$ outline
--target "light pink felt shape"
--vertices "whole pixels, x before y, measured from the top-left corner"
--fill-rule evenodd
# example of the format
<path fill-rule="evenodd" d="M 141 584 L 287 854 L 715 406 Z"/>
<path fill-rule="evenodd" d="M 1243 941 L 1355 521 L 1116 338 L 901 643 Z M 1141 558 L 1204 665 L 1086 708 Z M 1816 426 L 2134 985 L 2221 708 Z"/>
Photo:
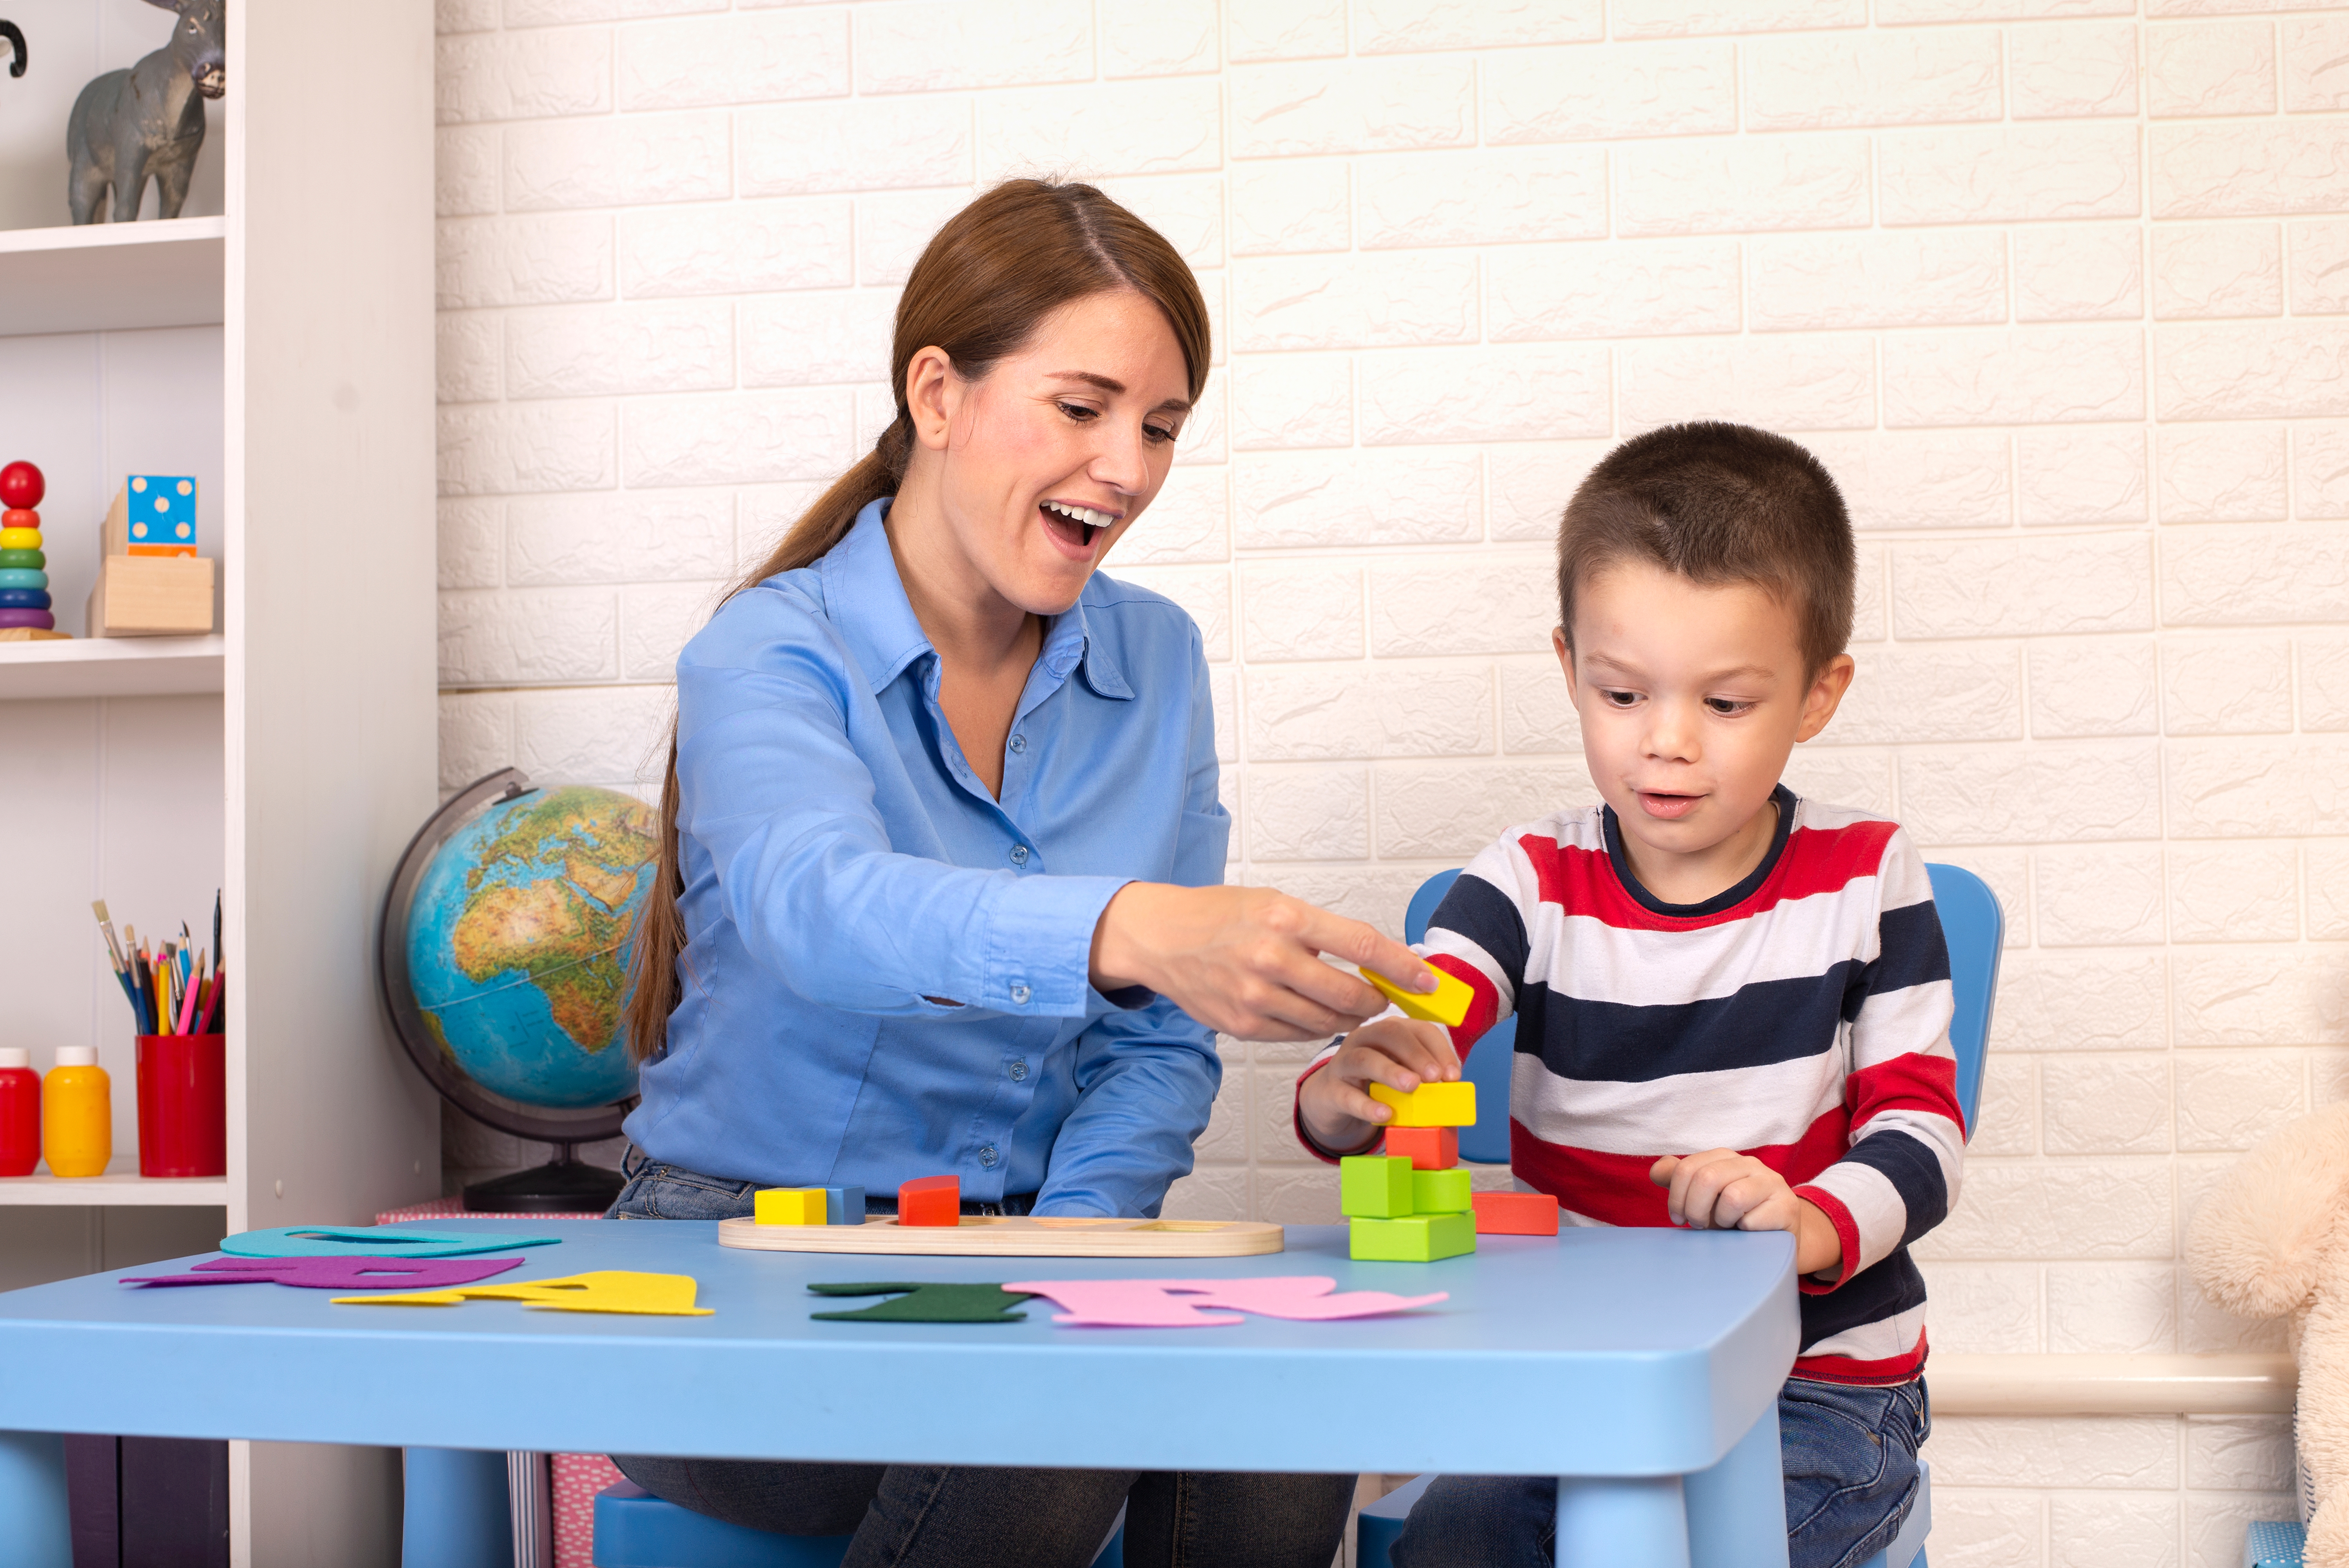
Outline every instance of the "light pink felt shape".
<path fill-rule="evenodd" d="M 1296 1276 L 1211 1280 L 1115 1279 L 1008 1282 L 1003 1289 L 1043 1295 L 1068 1311 L 1053 1315 L 1054 1324 L 1071 1326 L 1133 1327 L 1229 1326 L 1242 1322 L 1241 1313 L 1295 1321 L 1331 1321 L 1391 1314 L 1443 1302 L 1449 1293 L 1407 1297 L 1373 1290 L 1332 1293 L 1335 1282 L 1330 1277 Z"/>

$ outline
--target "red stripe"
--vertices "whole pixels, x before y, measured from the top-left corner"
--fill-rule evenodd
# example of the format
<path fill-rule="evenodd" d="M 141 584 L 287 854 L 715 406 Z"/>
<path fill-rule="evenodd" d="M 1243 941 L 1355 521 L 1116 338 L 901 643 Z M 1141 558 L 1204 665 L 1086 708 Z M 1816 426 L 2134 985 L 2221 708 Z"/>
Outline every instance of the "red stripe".
<path fill-rule="evenodd" d="M 1666 1190 L 1650 1182 L 1647 1173 L 1660 1155 L 1697 1152 L 1683 1148 L 1628 1155 L 1584 1149 L 1539 1140 L 1521 1122 L 1511 1119 L 1512 1172 L 1537 1189 L 1557 1197 L 1565 1208 L 1615 1226 L 1670 1226 Z M 1783 1176 L 1792 1187 L 1811 1179 L 1847 1150 L 1845 1113 L 1838 1106 L 1819 1116 L 1795 1143 L 1741 1150 Z M 1856 1253 L 1856 1245 L 1847 1242 L 1847 1256 Z"/>
<path fill-rule="evenodd" d="M 1901 1355 L 1870 1361 L 1838 1355 L 1797 1358 L 1791 1376 L 1820 1381 L 1857 1386 L 1888 1386 L 1909 1381 L 1921 1373 L 1928 1359 L 1929 1348 L 1926 1335 L 1921 1327 L 1915 1346 Z"/>
<path fill-rule="evenodd" d="M 1796 1196 L 1818 1208 L 1833 1225 L 1840 1245 L 1840 1272 L 1834 1281 L 1822 1282 L 1811 1275 L 1798 1276 L 1798 1291 L 1804 1294 L 1825 1294 L 1851 1280 L 1861 1248 L 1857 1225 L 1846 1204 L 1831 1191 L 1804 1184 L 1794 1189 Z"/>
<path fill-rule="evenodd" d="M 1857 1069 L 1846 1077 L 1846 1099 L 1853 1127 L 1863 1132 L 1869 1121 L 1889 1110 L 1909 1109 L 1946 1117 L 1958 1126 L 1961 1137 L 1965 1134 L 1963 1113 L 1955 1095 L 1955 1059 L 1906 1051 L 1885 1061 Z"/>
<path fill-rule="evenodd" d="M 1778 864 L 1756 892 L 1727 909 L 1700 917 L 1665 916 L 1648 909 L 1630 896 L 1607 852 L 1567 845 L 1542 835 L 1526 835 L 1517 841 L 1536 873 L 1539 898 L 1572 914 L 1594 918 L 1622 929 L 1692 930 L 1753 918 L 1782 902 L 1839 891 L 1854 880 L 1878 875 L 1895 823 L 1869 820 L 1836 829 L 1801 828 L 1793 833 Z"/>
<path fill-rule="evenodd" d="M 1462 1024 L 1450 1028 L 1450 1036 L 1456 1053 L 1464 1061 L 1473 1044 L 1497 1023 L 1500 1004 L 1499 992 L 1488 977 L 1473 963 L 1451 954 L 1426 955 L 1424 961 L 1429 966 L 1463 981 L 1472 988 L 1473 997 Z"/>

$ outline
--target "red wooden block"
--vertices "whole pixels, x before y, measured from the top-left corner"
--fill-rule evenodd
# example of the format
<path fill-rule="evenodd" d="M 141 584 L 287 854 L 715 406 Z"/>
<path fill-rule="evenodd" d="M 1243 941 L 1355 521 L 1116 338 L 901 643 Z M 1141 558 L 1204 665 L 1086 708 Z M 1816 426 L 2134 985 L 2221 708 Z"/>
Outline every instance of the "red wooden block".
<path fill-rule="evenodd" d="M 1415 1170 L 1438 1170 L 1453 1168 L 1458 1164 L 1457 1127 L 1390 1127 L 1385 1136 L 1384 1154 L 1391 1157 L 1408 1157 Z"/>
<path fill-rule="evenodd" d="M 898 1224 L 902 1226 L 954 1226 L 959 1224 L 959 1177 L 946 1175 L 914 1179 L 902 1183 L 898 1190 Z"/>
<path fill-rule="evenodd" d="M 1472 1196 L 1476 1234 L 1557 1235 L 1559 1227 L 1559 1204 L 1556 1198 L 1547 1193 L 1479 1192 Z"/>

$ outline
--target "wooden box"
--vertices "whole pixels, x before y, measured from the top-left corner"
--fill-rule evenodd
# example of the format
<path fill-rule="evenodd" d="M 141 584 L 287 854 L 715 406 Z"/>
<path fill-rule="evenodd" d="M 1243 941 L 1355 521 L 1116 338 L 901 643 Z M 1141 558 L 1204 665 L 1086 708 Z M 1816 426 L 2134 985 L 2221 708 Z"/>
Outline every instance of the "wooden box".
<path fill-rule="evenodd" d="M 158 635 L 202 635 L 213 631 L 213 600 L 216 563 L 212 558 L 105 556 L 88 603 L 87 634 L 92 638 Z"/>

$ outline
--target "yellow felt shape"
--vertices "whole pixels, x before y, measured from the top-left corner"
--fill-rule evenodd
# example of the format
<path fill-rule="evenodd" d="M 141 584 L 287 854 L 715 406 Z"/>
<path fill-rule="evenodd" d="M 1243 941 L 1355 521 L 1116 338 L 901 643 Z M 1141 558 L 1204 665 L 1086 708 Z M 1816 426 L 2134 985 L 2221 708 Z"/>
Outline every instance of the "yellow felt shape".
<path fill-rule="evenodd" d="M 757 1190 L 754 1195 L 754 1222 L 760 1225 L 823 1225 L 827 1223 L 826 1191 L 822 1189 L 776 1189 Z"/>
<path fill-rule="evenodd" d="M 1433 970 L 1439 983 L 1434 992 L 1408 992 L 1375 971 L 1361 970 L 1362 977 L 1413 1019 L 1439 1023 L 1457 1028 L 1464 1020 L 1475 993 L 1466 982 L 1440 970 Z"/>
<path fill-rule="evenodd" d="M 333 1304 L 456 1305 L 466 1300 L 512 1300 L 558 1311 L 660 1315 L 712 1315 L 711 1310 L 694 1306 L 697 1281 L 688 1275 L 605 1270 L 550 1280 L 512 1283 L 465 1285 L 443 1291 L 332 1298 Z"/>
<path fill-rule="evenodd" d="M 1396 1127 L 1471 1127 L 1476 1122 L 1475 1084 L 1464 1080 L 1454 1083 L 1427 1083 L 1407 1095 L 1376 1082 L 1365 1085 L 1371 1097 L 1393 1108 L 1395 1114 L 1389 1125 Z"/>

